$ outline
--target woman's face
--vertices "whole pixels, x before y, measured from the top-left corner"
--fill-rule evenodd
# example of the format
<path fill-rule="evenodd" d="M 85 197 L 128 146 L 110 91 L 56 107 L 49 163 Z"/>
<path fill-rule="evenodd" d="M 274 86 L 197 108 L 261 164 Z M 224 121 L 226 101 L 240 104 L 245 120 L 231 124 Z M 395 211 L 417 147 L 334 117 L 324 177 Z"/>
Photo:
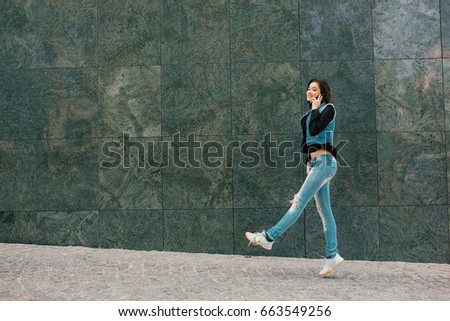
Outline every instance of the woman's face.
<path fill-rule="evenodd" d="M 312 102 L 310 101 L 315 98 L 321 94 L 319 84 L 316 82 L 311 82 L 306 92 L 306 99 L 308 102 Z"/>

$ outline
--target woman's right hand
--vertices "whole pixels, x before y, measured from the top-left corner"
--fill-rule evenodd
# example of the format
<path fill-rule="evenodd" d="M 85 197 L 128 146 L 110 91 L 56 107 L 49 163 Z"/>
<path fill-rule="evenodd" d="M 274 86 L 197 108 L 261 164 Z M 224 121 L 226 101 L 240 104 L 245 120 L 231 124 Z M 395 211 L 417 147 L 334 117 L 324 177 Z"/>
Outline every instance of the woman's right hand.
<path fill-rule="evenodd" d="M 318 95 L 317 97 L 312 99 L 311 102 L 311 107 L 314 111 L 314 109 L 318 109 L 318 108 L 320 105 L 322 101 L 322 95 Z"/>

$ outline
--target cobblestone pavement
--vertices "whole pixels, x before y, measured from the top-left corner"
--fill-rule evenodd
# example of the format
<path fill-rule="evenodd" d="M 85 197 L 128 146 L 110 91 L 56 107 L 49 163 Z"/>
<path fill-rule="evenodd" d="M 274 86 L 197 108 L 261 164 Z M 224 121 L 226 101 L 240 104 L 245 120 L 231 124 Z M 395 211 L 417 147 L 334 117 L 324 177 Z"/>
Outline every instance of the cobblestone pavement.
<path fill-rule="evenodd" d="M 330 277 L 323 278 L 317 277 L 323 261 L 311 259 L 270 257 L 248 257 L 236 255 L 219 255 L 109 249 L 98 249 L 79 247 L 62 247 L 10 244 L 0 244 L 0 300 L 72 300 L 113 301 L 132 300 L 163 301 L 167 300 L 224 301 L 251 300 L 289 301 L 306 300 L 318 301 L 349 300 L 430 300 L 435 301 L 450 300 L 450 265 L 394 262 L 345 261 Z"/>

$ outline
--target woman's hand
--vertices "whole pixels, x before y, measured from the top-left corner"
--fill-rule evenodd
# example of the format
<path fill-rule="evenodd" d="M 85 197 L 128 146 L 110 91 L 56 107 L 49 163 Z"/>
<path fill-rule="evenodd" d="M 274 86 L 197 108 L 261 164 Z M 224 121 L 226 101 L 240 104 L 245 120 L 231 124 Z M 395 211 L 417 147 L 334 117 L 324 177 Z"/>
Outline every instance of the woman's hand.
<path fill-rule="evenodd" d="M 320 106 L 322 99 L 322 95 L 321 95 L 317 96 L 318 97 L 312 99 L 311 102 L 311 107 L 312 109 L 316 109 Z"/>
<path fill-rule="evenodd" d="M 311 166 L 310 168 L 310 163 L 308 162 L 306 166 L 306 170 L 307 176 L 309 174 L 310 170 Z"/>

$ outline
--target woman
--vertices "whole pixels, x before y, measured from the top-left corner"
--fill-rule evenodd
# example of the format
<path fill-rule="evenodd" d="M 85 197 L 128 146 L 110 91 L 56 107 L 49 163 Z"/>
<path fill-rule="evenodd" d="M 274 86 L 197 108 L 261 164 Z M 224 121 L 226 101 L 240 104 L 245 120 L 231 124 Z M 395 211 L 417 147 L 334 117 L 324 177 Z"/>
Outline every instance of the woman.
<path fill-rule="evenodd" d="M 330 87 L 326 81 L 319 79 L 311 79 L 308 84 L 306 98 L 311 108 L 301 119 L 301 125 L 303 133 L 302 152 L 306 155 L 305 160 L 307 171 L 307 176 L 299 192 L 295 194 L 290 208 L 276 225 L 266 231 L 254 233 L 246 232 L 245 235 L 252 245 L 259 245 L 265 249 L 271 250 L 273 244 L 300 216 L 309 201 L 314 197 L 319 214 L 322 220 L 326 243 L 326 254 L 323 269 L 319 272 L 320 276 L 328 275 L 344 260 L 337 252 L 336 225 L 331 209 L 329 188 L 331 179 L 335 176 L 337 168 L 336 158 L 336 151 L 333 145 L 333 136 L 335 125 L 336 111 L 334 105 L 330 103 L 331 92 Z"/>

